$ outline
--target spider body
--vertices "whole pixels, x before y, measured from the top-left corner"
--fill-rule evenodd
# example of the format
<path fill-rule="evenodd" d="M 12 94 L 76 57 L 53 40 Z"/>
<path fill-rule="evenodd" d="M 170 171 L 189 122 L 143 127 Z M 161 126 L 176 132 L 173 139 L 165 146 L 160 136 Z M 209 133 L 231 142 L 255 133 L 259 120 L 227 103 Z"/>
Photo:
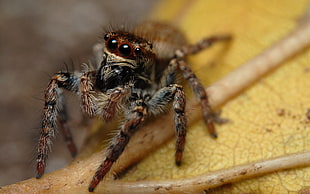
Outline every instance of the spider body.
<path fill-rule="evenodd" d="M 155 23 L 146 23 L 135 28 L 132 32 L 116 31 L 106 33 L 103 38 L 103 42 L 97 44 L 94 48 L 96 68 L 89 67 L 82 73 L 59 72 L 53 76 L 45 91 L 45 101 L 37 161 L 37 179 L 43 175 L 51 145 L 51 141 L 56 129 L 57 121 L 60 125 L 58 129 L 62 131 L 72 156 L 76 155 L 77 151 L 67 124 L 67 113 L 62 93 L 62 88 L 80 94 L 82 111 L 91 116 L 98 116 L 107 121 L 112 119 L 117 112 L 123 113 L 125 120 L 121 125 L 118 133 L 111 142 L 106 151 L 106 157 L 99 167 L 90 184 L 89 191 L 93 191 L 122 153 L 131 137 L 147 117 L 160 114 L 172 106 L 174 111 L 174 117 L 176 137 L 176 144 L 175 163 L 180 166 L 184 148 L 186 132 L 185 101 L 185 94 L 178 78 L 181 74 L 188 81 L 194 92 L 201 102 L 203 117 L 212 136 L 216 137 L 213 122 L 213 113 L 209 105 L 207 95 L 203 87 L 185 60 L 185 56 L 196 53 L 218 41 L 229 40 L 230 36 L 214 36 L 203 40 L 194 45 L 188 45 L 182 33 L 177 29 L 165 24 Z"/>

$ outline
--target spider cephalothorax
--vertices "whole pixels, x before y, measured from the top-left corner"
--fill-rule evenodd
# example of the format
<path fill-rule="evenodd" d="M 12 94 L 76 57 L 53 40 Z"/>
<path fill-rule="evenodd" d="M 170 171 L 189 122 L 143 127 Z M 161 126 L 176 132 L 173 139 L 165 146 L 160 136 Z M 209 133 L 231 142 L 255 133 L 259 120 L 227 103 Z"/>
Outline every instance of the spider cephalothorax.
<path fill-rule="evenodd" d="M 107 90 L 118 86 L 119 85 L 123 85 L 129 82 L 133 82 L 136 87 L 147 88 L 151 83 L 153 68 L 155 60 L 155 55 L 152 49 L 152 44 L 146 41 L 145 39 L 138 37 L 131 33 L 119 31 L 115 32 L 106 33 L 104 37 L 105 42 L 103 45 L 103 60 L 99 69 L 96 76 L 96 86 L 103 92 Z"/>
<path fill-rule="evenodd" d="M 62 94 L 62 88 L 76 93 L 80 95 L 82 111 L 91 116 L 97 116 L 106 120 L 114 118 L 117 112 L 123 114 L 125 120 L 120 127 L 118 133 L 111 142 L 106 151 L 106 157 L 99 167 L 90 184 L 89 191 L 93 191 L 98 184 L 109 171 L 114 162 L 119 158 L 131 137 L 149 115 L 156 115 L 163 112 L 172 105 L 175 114 L 174 118 L 176 137 L 176 144 L 175 163 L 180 166 L 184 148 L 186 132 L 185 101 L 184 91 L 177 78 L 180 73 L 186 79 L 201 103 L 203 117 L 212 136 L 216 137 L 213 122 L 213 113 L 209 105 L 207 95 L 203 87 L 185 60 L 185 56 L 196 53 L 218 41 L 229 40 L 230 36 L 216 36 L 202 40 L 194 45 L 187 45 L 184 36 L 177 29 L 165 24 L 151 22 L 139 26 L 131 32 L 121 31 L 108 32 L 103 36 L 103 41 L 94 46 L 96 68 L 89 68 L 83 73 L 60 72 L 53 76 L 45 91 L 45 101 L 37 161 L 37 179 L 43 175 L 51 145 L 51 139 L 54 135 L 56 128 L 56 123 L 58 122 L 67 142 L 68 147 L 72 155 L 76 155 L 77 151 L 67 124 L 67 118 L 65 106 Z"/>

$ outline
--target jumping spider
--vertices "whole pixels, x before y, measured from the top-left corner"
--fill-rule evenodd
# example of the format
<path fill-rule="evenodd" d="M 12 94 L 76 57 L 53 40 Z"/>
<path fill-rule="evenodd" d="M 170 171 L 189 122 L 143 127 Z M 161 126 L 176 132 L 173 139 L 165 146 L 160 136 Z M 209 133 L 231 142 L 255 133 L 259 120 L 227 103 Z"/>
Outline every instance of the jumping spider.
<path fill-rule="evenodd" d="M 54 74 L 45 91 L 45 101 L 40 138 L 38 147 L 37 166 L 37 179 L 43 175 L 49 153 L 56 128 L 56 123 L 59 123 L 72 156 L 76 156 L 77 150 L 67 124 L 67 115 L 62 93 L 63 88 L 80 95 L 82 111 L 90 116 L 98 116 L 107 121 L 112 119 L 117 111 L 124 114 L 125 122 L 120 126 L 118 134 L 114 137 L 106 151 L 106 157 L 97 170 L 89 186 L 89 190 L 91 193 L 108 172 L 113 164 L 119 157 L 128 143 L 130 138 L 148 116 L 153 115 L 158 115 L 172 106 L 174 111 L 174 116 L 176 139 L 176 148 L 175 159 L 176 165 L 180 165 L 185 144 L 186 128 L 185 105 L 185 95 L 179 79 L 183 75 L 200 101 L 204 120 L 212 137 L 216 137 L 213 121 L 214 114 L 210 108 L 206 91 L 185 60 L 186 56 L 196 53 L 210 46 L 215 42 L 229 40 L 231 36 L 215 36 L 204 39 L 193 45 L 188 45 L 183 35 L 176 29 L 168 25 L 150 22 L 137 27 L 130 32 L 120 30 L 106 33 L 103 38 L 103 42 L 99 43 L 94 47 L 96 68 L 89 67 L 82 73 L 61 72 Z"/>

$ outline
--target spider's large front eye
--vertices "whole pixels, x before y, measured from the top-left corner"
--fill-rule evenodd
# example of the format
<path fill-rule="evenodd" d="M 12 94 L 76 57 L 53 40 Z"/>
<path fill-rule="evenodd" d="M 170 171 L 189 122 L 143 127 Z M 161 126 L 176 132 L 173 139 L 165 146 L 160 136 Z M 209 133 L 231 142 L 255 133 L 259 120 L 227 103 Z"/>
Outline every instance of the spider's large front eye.
<path fill-rule="evenodd" d="M 117 50 L 118 44 L 118 43 L 116 39 L 113 38 L 109 40 L 107 44 L 109 50 L 114 51 L 116 48 Z"/>
<path fill-rule="evenodd" d="M 119 47 L 119 51 L 122 56 L 126 57 L 130 55 L 131 53 L 131 49 L 129 45 L 127 44 L 123 44 Z"/>

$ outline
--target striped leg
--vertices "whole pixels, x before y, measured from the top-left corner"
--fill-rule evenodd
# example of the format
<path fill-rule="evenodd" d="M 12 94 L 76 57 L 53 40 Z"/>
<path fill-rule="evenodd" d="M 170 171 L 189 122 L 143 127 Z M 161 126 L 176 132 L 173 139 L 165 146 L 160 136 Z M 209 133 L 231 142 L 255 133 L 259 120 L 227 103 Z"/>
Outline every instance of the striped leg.
<path fill-rule="evenodd" d="M 184 57 L 188 55 L 197 53 L 204 49 L 205 49 L 211 46 L 215 43 L 221 41 L 226 41 L 231 40 L 231 36 L 225 35 L 221 36 L 213 36 L 202 40 L 196 44 L 187 46 L 181 49 L 176 51 L 176 58 L 172 59 L 169 65 L 170 69 L 177 68 L 182 71 L 184 77 L 189 83 L 196 96 L 200 101 L 204 120 L 208 128 L 209 132 L 212 137 L 216 138 L 217 136 L 213 122 L 217 121 L 221 122 L 222 120 L 216 118 L 216 114 L 212 110 L 209 103 L 208 96 L 203 86 L 190 67 L 184 60 Z"/>
<path fill-rule="evenodd" d="M 192 89 L 196 96 L 200 101 L 202 111 L 204 120 L 212 137 L 216 138 L 217 136 L 216 131 L 215 133 L 214 123 L 213 125 L 215 115 L 213 111 L 210 106 L 208 98 L 206 91 L 201 83 L 189 66 L 182 60 L 176 61 L 179 65 L 179 67 L 183 74 L 183 76 L 189 83 Z"/>
<path fill-rule="evenodd" d="M 57 118 L 61 118 L 60 119 L 61 126 L 64 133 L 67 144 L 72 155 L 75 155 L 76 151 L 76 148 L 71 136 L 71 133 L 69 129 L 66 125 L 67 120 L 66 111 L 64 104 L 61 88 L 76 92 L 78 91 L 78 78 L 74 74 L 68 73 L 59 73 L 53 76 L 45 91 L 45 103 L 44 107 L 42 123 L 41 128 L 41 133 L 39 141 L 38 149 L 37 164 L 37 174 L 36 178 L 39 178 L 43 175 L 46 164 L 46 161 L 48 157 L 48 153 L 50 152 L 52 144 L 52 138 L 54 137 L 56 128 Z"/>
<path fill-rule="evenodd" d="M 176 140 L 176 148 L 175 159 L 176 165 L 180 166 L 183 154 L 185 144 L 185 140 L 187 127 L 187 121 L 185 115 L 185 109 L 186 101 L 185 94 L 183 90 L 183 87 L 179 85 L 174 85 L 175 89 L 176 87 L 176 92 L 174 96 L 173 106 L 174 110 L 174 118 L 176 134 L 177 139 Z"/>
<path fill-rule="evenodd" d="M 185 94 L 181 85 L 176 84 L 172 84 L 170 85 L 162 88 L 157 92 L 154 95 L 147 103 L 150 111 L 154 114 L 157 114 L 163 111 L 171 101 L 173 101 L 174 117 L 175 128 L 176 140 L 176 146 L 175 161 L 178 166 L 181 164 L 182 157 L 184 149 L 185 141 L 186 136 L 187 122 L 185 114 L 185 109 L 186 101 Z"/>
<path fill-rule="evenodd" d="M 89 186 L 89 192 L 93 192 L 95 188 L 109 171 L 111 168 L 113 164 L 119 157 L 122 153 L 129 141 L 134 132 L 138 129 L 139 126 L 144 120 L 147 115 L 147 111 L 142 102 L 143 101 L 136 101 L 135 107 L 133 109 L 129 114 L 126 121 L 125 122 L 122 126 L 119 132 L 113 140 L 109 147 L 107 148 L 105 160 L 102 163 L 97 170 Z"/>
<path fill-rule="evenodd" d="M 181 49 L 176 51 L 176 57 L 178 58 L 182 58 L 188 55 L 195 54 L 205 49 L 210 47 L 215 43 L 223 41 L 229 41 L 233 38 L 229 35 L 223 35 L 221 36 L 213 36 L 203 39 L 195 44 L 186 46 Z"/>

